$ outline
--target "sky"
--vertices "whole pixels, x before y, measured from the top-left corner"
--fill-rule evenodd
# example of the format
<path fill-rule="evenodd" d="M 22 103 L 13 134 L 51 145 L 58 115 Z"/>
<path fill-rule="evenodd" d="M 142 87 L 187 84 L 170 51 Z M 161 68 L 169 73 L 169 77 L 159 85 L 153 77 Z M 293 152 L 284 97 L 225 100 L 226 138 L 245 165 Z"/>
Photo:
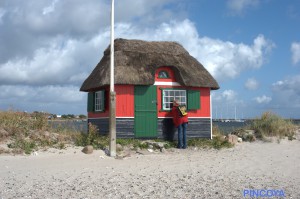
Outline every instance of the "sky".
<path fill-rule="evenodd" d="M 175 41 L 179 43 L 209 71 L 218 82 L 220 86 L 219 90 L 212 91 L 213 118 L 252 118 L 259 117 L 263 112 L 271 111 L 285 118 L 300 118 L 300 0 L 294 0 L 144 0 L 115 0 L 115 38 L 138 39 L 153 41 Z M 86 114 L 87 94 L 79 91 L 81 85 L 101 59 L 110 41 L 110 20 L 111 0 L 0 0 L 0 110 L 41 111 L 57 114 Z"/>

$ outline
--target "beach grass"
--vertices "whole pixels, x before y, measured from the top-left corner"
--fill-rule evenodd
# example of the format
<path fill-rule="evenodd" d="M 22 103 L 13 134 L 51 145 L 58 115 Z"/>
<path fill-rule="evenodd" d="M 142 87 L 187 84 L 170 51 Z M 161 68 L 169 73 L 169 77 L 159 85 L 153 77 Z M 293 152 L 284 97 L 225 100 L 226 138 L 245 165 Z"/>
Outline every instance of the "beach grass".
<path fill-rule="evenodd" d="M 230 148 L 234 146 L 226 140 L 224 132 L 217 126 L 213 126 L 212 130 L 213 132 L 213 139 L 201 138 L 195 138 L 191 139 L 188 141 L 188 145 L 191 146 L 201 148 L 213 148 L 215 149 Z"/>
<path fill-rule="evenodd" d="M 20 154 L 24 153 L 29 154 L 36 150 L 42 149 L 53 148 L 63 149 L 69 145 L 84 146 L 91 145 L 96 149 L 104 150 L 108 148 L 109 142 L 109 136 L 104 136 L 99 134 L 99 129 L 95 126 L 91 124 L 88 124 L 88 133 L 84 133 L 76 130 L 61 126 L 55 127 L 50 126 L 46 116 L 42 113 L 36 113 L 30 114 L 22 112 L 10 111 L 0 111 L 0 143 L 7 143 L 7 145 L 10 150 L 5 150 L 0 147 L 0 153 L 10 152 Z M 270 137 L 276 137 L 281 138 L 286 137 L 290 140 L 294 139 L 295 131 L 297 127 L 290 120 L 286 120 L 270 112 L 265 112 L 261 117 L 256 119 L 249 128 L 254 129 L 256 137 L 266 141 Z M 188 146 L 202 148 L 211 148 L 218 149 L 232 147 L 232 145 L 226 140 L 223 132 L 217 126 L 213 126 L 213 139 L 192 138 L 188 139 Z M 124 139 L 118 138 L 116 141 L 118 145 L 129 147 L 135 149 L 147 149 L 150 145 L 144 140 L 130 138 Z M 153 142 L 164 142 L 164 147 L 167 149 L 176 147 L 178 141 L 166 141 L 158 139 L 153 140 Z"/>
<path fill-rule="evenodd" d="M 61 126 L 53 127 L 49 125 L 46 115 L 42 113 L 37 113 L 29 114 L 24 112 L 8 111 L 0 111 L 0 143 L 6 141 L 10 152 L 20 154 L 24 153 L 29 154 L 40 149 L 54 148 L 63 149 L 69 145 L 83 146 L 92 145 L 95 149 L 99 149 L 103 150 L 108 148 L 109 142 L 108 136 L 99 135 L 99 131 L 95 125 L 88 124 L 89 133 L 85 133 L 77 131 L 76 130 Z M 219 135 L 212 140 L 208 139 L 188 139 L 188 146 L 195 146 L 205 148 L 216 148 L 229 147 L 230 145 L 225 141 L 220 139 L 222 134 L 222 133 L 218 128 L 214 128 L 214 133 Z M 126 139 L 117 138 L 116 142 L 123 147 L 127 146 L 136 149 L 147 149 L 150 145 L 144 140 L 130 138 Z M 165 141 L 158 139 L 153 140 L 153 142 L 159 142 L 163 141 L 166 149 L 176 147 L 177 143 L 176 141 Z M 6 152 L 2 148 L 1 152 Z"/>
<path fill-rule="evenodd" d="M 261 117 L 255 119 L 251 125 L 250 128 L 254 130 L 255 132 L 256 137 L 263 140 L 268 140 L 269 137 L 276 137 L 280 139 L 287 137 L 288 137 L 289 140 L 292 140 L 295 134 L 297 127 L 291 120 L 287 120 L 282 118 L 274 113 L 270 112 L 266 112 L 261 115 Z"/>
<path fill-rule="evenodd" d="M 34 113 L 30 114 L 23 112 L 18 112 L 9 110 L 11 111 L 0 111 L 0 142 L 8 142 L 7 147 L 12 150 L 0 150 L 0 151 L 4 152 L 8 151 L 14 153 L 22 153 L 29 154 L 32 152 L 41 148 L 47 148 L 52 147 L 62 149 L 68 144 L 72 144 L 74 140 L 78 136 L 78 132 L 72 131 L 66 128 L 53 128 L 49 126 L 47 118 L 45 114 L 41 113 Z"/>

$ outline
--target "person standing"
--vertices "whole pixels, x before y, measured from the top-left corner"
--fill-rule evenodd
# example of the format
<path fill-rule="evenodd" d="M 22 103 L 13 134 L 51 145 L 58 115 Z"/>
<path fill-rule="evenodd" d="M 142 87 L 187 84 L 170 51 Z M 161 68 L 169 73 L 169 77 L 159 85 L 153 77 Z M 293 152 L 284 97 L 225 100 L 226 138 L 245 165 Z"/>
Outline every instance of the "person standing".
<path fill-rule="evenodd" d="M 182 149 L 186 149 L 187 147 L 186 132 L 188 121 L 188 116 L 187 114 L 185 115 L 180 114 L 178 107 L 179 107 L 179 102 L 176 100 L 173 101 L 172 114 L 173 118 L 173 122 L 175 126 L 178 130 L 178 143 L 177 148 Z"/>

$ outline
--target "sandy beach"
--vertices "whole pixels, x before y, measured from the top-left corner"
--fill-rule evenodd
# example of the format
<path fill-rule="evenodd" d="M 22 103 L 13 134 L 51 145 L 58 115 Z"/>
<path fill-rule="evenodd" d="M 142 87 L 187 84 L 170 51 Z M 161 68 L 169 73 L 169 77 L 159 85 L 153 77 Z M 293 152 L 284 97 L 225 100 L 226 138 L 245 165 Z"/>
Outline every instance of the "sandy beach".
<path fill-rule="evenodd" d="M 159 152 L 140 154 L 133 153 L 128 157 L 117 159 L 106 156 L 103 151 L 98 150 L 88 155 L 81 152 L 81 148 L 70 147 L 64 150 L 50 149 L 46 151 L 40 151 L 29 156 L 0 155 L 0 199 L 19 198 L 244 198 L 244 189 L 262 189 L 283 190 L 286 198 L 300 198 L 300 144 L 299 140 L 283 140 L 278 144 L 278 142 L 266 143 L 259 141 L 252 143 L 239 143 L 234 148 L 218 150 L 189 148 L 185 150 L 171 149 L 163 153 Z"/>

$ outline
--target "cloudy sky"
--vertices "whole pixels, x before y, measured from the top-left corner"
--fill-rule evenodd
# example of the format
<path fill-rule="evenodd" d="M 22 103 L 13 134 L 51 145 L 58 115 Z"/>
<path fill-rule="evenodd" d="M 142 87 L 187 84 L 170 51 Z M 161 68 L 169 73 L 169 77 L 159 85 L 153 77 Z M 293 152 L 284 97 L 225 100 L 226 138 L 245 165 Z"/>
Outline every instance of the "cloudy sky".
<path fill-rule="evenodd" d="M 300 118 L 300 1 L 296 0 L 279 1 L 275 0 L 155 0 L 115 0 L 115 33 L 117 38 L 176 41 L 183 45 L 194 57 L 198 59 L 217 80 L 221 88 L 213 93 L 213 117 L 223 118 L 234 117 L 235 107 L 238 118 L 243 118 L 255 117 L 266 111 L 272 111 L 286 118 Z M 80 86 L 102 57 L 104 49 L 110 44 L 110 0 L 0 0 L 0 110 L 6 110 L 10 108 L 23 111 L 43 111 L 59 114 L 86 114 L 86 93 L 79 92 Z"/>

